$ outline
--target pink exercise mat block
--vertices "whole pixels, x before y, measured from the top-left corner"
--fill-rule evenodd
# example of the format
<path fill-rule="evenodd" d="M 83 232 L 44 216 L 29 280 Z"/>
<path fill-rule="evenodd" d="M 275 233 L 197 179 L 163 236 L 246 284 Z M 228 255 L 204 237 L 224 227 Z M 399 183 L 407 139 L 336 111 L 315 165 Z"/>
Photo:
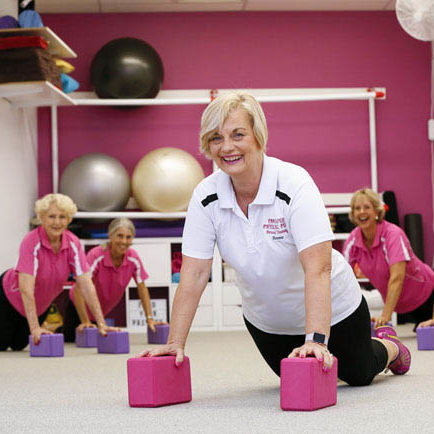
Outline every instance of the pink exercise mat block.
<path fill-rule="evenodd" d="M 78 328 L 76 328 L 75 335 L 75 342 L 77 347 L 97 347 L 97 341 L 98 329 L 89 327 L 90 328 L 84 328 L 83 332 L 81 334 L 78 330 Z"/>
<path fill-rule="evenodd" d="M 281 360 L 281 409 L 287 410 L 311 411 L 325 407 L 335 405 L 337 401 L 337 360 L 334 356 L 334 363 L 332 369 L 327 372 L 323 372 L 322 368 L 323 364 L 313 357 L 305 358 L 286 358 Z"/>
<path fill-rule="evenodd" d="M 31 357 L 64 357 L 64 338 L 63 334 L 42 334 L 38 345 L 34 345 L 31 334 L 29 336 L 30 352 Z"/>
<path fill-rule="evenodd" d="M 189 358 L 185 356 L 183 363 L 179 366 L 175 366 L 175 356 L 163 356 L 159 357 L 153 357 L 131 358 L 127 362 L 129 405 L 132 407 L 154 407 L 189 402 L 192 398 L 190 368 Z"/>
<path fill-rule="evenodd" d="M 417 336 L 418 350 L 434 350 L 434 326 L 429 326 L 431 327 L 418 327 L 416 330 Z"/>
<path fill-rule="evenodd" d="M 114 354 L 129 353 L 130 349 L 129 344 L 129 336 L 128 332 L 124 332 L 122 331 L 118 332 L 112 331 L 114 332 L 107 332 L 107 336 L 103 336 L 98 333 L 97 338 L 97 345 L 98 353 L 109 353 Z"/>

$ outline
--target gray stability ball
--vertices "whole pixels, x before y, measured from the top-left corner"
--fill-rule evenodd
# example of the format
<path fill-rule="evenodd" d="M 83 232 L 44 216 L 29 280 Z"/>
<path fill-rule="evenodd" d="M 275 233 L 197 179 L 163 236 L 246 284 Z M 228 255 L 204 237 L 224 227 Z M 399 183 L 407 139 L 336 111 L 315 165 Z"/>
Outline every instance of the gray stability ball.
<path fill-rule="evenodd" d="M 98 212 L 123 210 L 129 199 L 130 195 L 130 181 L 128 173 L 122 164 L 114 158 L 108 155 L 101 153 L 89 153 L 75 159 L 67 166 L 62 175 L 60 185 L 60 189 L 61 193 L 68 195 L 76 204 L 79 210 Z"/>

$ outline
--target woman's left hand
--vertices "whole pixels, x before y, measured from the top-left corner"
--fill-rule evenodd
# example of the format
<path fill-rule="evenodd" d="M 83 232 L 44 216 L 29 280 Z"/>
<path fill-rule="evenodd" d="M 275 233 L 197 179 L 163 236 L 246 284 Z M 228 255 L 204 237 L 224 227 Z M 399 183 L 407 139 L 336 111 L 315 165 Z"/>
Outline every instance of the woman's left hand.
<path fill-rule="evenodd" d="M 391 320 L 391 317 L 386 317 L 386 316 L 382 314 L 380 317 L 373 317 L 371 318 L 371 322 L 375 322 L 374 327 L 377 328 L 381 326 L 387 325 Z"/>
<path fill-rule="evenodd" d="M 314 342 L 307 342 L 300 347 L 294 349 L 288 356 L 288 358 L 293 358 L 297 357 L 304 358 L 307 356 L 314 356 L 318 360 L 323 363 L 323 370 L 327 371 L 331 369 L 334 361 L 333 356 L 328 350 L 326 346 L 322 344 Z"/>
<path fill-rule="evenodd" d="M 98 326 L 98 331 L 101 335 L 106 336 L 108 332 L 118 332 L 122 331 L 121 328 L 117 327 L 108 326 L 105 324 Z"/>
<path fill-rule="evenodd" d="M 154 334 L 156 330 L 155 327 L 155 323 L 153 319 L 154 318 L 148 318 L 146 322 L 147 322 L 148 327 L 152 330 L 152 331 Z"/>

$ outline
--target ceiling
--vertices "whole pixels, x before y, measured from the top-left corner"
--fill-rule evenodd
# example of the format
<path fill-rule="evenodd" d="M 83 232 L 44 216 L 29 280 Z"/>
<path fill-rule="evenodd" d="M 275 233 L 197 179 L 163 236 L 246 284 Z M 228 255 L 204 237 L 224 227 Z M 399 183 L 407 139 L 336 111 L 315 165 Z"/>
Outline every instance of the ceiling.
<path fill-rule="evenodd" d="M 306 10 L 337 11 L 351 11 L 394 10 L 396 1 L 392 0 L 75 0 L 71 1 L 59 0 L 36 0 L 36 10 L 41 13 L 122 13 L 145 12 L 176 12 L 213 11 L 276 11 L 280 10 L 295 11 Z"/>

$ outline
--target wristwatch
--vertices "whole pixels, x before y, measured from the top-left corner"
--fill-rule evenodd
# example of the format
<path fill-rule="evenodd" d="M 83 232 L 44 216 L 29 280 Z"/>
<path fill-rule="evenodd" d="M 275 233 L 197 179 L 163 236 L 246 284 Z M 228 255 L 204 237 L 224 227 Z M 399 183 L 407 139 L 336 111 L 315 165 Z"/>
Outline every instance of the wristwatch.
<path fill-rule="evenodd" d="M 305 342 L 309 342 L 308 341 L 319 343 L 327 346 L 328 342 L 328 337 L 324 334 L 316 332 L 314 332 L 306 335 L 305 340 Z"/>

